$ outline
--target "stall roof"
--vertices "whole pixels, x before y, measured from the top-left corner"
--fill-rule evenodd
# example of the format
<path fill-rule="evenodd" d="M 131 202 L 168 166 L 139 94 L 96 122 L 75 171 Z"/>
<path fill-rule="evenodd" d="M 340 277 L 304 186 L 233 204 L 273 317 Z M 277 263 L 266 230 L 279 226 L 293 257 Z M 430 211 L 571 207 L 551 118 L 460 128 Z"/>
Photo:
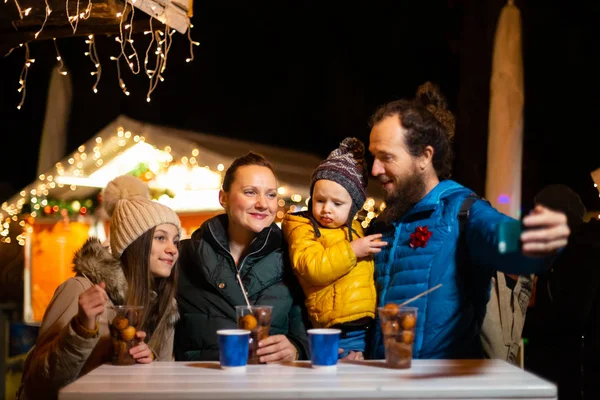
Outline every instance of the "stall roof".
<path fill-rule="evenodd" d="M 111 179 L 122 174 L 129 173 L 135 165 L 141 162 L 152 162 L 151 158 L 172 157 L 171 163 L 181 163 L 183 157 L 189 164 L 193 156 L 196 166 L 207 167 L 214 173 L 226 170 L 234 159 L 252 150 L 263 155 L 274 164 L 281 186 L 286 188 L 286 195 L 298 194 L 305 198 L 309 195 L 309 182 L 312 171 L 321 160 L 318 156 L 288 149 L 214 135 L 189 131 L 141 122 L 125 116 L 120 116 L 72 153 L 61 160 L 3 205 L 3 211 L 9 210 L 18 211 L 29 196 L 35 193 L 39 196 L 46 192 L 48 196 L 63 200 L 87 197 L 96 192 Z"/>

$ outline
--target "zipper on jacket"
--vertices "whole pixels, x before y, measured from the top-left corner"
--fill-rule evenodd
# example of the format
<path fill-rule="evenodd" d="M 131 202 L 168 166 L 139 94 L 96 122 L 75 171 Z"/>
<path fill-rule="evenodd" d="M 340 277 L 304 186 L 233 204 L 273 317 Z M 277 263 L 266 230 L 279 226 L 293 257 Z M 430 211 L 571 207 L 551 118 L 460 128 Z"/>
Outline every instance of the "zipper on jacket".
<path fill-rule="evenodd" d="M 242 269 L 244 263 L 246 259 L 250 256 L 262 251 L 266 245 L 272 229 L 270 227 L 269 229 L 269 233 L 268 231 L 267 236 L 262 246 L 257 250 L 253 252 L 246 255 L 242 260 L 238 269 L 237 270 L 239 275 Z"/>
<path fill-rule="evenodd" d="M 244 263 L 248 257 L 257 253 L 261 251 L 266 245 L 272 229 L 271 227 L 263 244 L 260 248 L 253 252 L 248 254 L 243 258 L 238 267 L 235 265 L 235 261 L 229 250 L 228 250 L 217 240 L 216 236 L 213 232 L 209 224 L 209 230 L 211 234 L 217 243 L 230 257 L 233 263 L 236 268 L 237 281 L 245 297 L 246 295 L 246 289 L 242 286 L 242 282 L 240 272 L 242 268 Z"/>

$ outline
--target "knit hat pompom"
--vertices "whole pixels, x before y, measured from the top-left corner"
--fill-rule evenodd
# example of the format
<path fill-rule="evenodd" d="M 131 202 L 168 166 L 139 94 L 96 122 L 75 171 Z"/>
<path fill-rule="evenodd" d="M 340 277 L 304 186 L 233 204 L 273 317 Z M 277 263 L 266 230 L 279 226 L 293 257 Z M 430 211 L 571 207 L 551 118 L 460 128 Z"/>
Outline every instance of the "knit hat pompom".
<path fill-rule="evenodd" d="M 116 178 L 107 184 L 102 195 L 102 203 L 109 216 L 112 217 L 116 205 L 119 200 L 130 200 L 136 197 L 141 197 L 146 199 L 150 199 L 149 187 L 141 180 L 133 176 L 128 175 L 124 175 Z"/>
<path fill-rule="evenodd" d="M 362 142 L 356 138 L 352 137 L 348 137 L 343 140 L 340 144 L 338 150 L 340 154 L 347 153 L 351 153 L 356 160 L 360 160 L 364 159 L 365 148 Z"/>

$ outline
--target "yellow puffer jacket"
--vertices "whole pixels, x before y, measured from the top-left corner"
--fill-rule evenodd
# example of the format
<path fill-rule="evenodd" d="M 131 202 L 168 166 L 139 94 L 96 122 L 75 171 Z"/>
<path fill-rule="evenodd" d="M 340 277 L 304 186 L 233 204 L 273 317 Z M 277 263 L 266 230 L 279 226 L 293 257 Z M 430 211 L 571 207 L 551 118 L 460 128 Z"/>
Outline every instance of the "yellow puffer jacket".
<path fill-rule="evenodd" d="M 315 328 L 324 328 L 366 317 L 374 318 L 376 302 L 376 294 L 374 282 L 374 263 L 372 257 L 357 259 L 350 245 L 347 228 L 328 229 L 319 227 L 322 236 L 317 238 L 310 220 L 303 214 L 286 214 L 282 224 L 283 230 L 288 243 L 292 267 L 304 291 L 306 298 L 306 306 L 312 323 Z M 365 235 L 359 222 L 355 220 L 352 225 L 360 238 Z"/>

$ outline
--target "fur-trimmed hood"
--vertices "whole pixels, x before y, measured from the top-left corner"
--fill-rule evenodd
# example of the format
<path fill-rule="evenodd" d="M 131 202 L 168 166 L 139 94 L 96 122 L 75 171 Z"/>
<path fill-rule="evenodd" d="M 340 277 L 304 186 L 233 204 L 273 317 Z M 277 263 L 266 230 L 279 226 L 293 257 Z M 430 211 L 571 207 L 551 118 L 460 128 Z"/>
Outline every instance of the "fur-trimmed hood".
<path fill-rule="evenodd" d="M 90 280 L 94 284 L 105 283 L 105 289 L 109 297 L 114 304 L 119 305 L 124 303 L 126 298 L 128 285 L 124 274 L 120 260 L 113 256 L 110 252 L 108 248 L 103 246 L 97 238 L 89 238 L 86 242 L 75 254 L 73 260 L 73 270 L 77 275 L 82 276 Z M 169 316 L 169 325 L 174 325 L 179 318 L 177 303 L 174 298 L 172 304 L 168 312 Z"/>
<path fill-rule="evenodd" d="M 111 254 L 108 248 L 104 247 L 98 239 L 94 238 L 89 238 L 86 242 L 75 254 L 73 261 L 73 270 L 76 274 L 84 277 L 88 279 L 94 284 L 105 283 L 105 289 L 111 300 L 115 304 L 123 304 L 125 300 L 127 291 L 127 283 L 120 261 Z"/>

